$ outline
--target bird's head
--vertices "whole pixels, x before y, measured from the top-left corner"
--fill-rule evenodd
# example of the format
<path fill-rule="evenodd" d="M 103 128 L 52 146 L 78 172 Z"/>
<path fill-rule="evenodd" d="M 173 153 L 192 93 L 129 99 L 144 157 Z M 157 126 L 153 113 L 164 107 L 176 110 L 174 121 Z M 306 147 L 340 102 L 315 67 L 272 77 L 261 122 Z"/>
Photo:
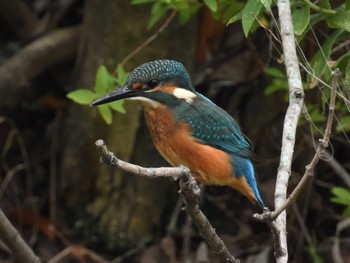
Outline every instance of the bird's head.
<path fill-rule="evenodd" d="M 156 60 L 140 65 L 131 72 L 125 84 L 120 88 L 98 99 L 91 104 L 93 106 L 103 104 L 122 99 L 134 99 L 143 101 L 152 105 L 159 103 L 167 105 L 171 104 L 178 103 L 182 100 L 190 101 L 197 96 L 193 88 L 189 74 L 181 63 L 173 60 Z"/>

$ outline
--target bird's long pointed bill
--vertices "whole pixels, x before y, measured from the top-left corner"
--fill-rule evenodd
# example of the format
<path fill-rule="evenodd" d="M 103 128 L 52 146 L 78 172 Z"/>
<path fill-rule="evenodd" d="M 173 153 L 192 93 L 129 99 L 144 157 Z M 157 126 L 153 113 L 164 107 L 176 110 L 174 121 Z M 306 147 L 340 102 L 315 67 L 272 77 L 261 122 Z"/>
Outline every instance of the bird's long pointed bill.
<path fill-rule="evenodd" d="M 133 97 L 140 91 L 136 90 L 132 90 L 127 87 L 128 86 L 124 86 L 120 88 L 98 99 L 89 105 L 91 106 L 95 106 L 111 102 L 116 101 L 122 99 Z"/>

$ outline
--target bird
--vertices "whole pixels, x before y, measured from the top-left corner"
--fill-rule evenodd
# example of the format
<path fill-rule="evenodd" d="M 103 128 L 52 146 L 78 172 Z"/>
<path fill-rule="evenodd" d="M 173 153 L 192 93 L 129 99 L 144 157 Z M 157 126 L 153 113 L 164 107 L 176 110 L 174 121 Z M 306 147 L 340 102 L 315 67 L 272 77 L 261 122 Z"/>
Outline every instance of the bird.
<path fill-rule="evenodd" d="M 264 204 L 258 189 L 253 165 L 251 160 L 252 154 L 252 144 L 242 132 L 237 122 L 224 110 L 200 93 L 195 91 L 189 74 L 181 62 L 168 59 L 149 61 L 140 65 L 130 72 L 125 84 L 119 88 L 93 102 L 90 106 L 95 106 L 123 99 L 137 100 L 142 103 L 145 121 L 155 146 L 164 159 L 174 167 L 182 165 L 188 167 L 197 182 L 209 185 L 228 186 L 237 190 L 245 196 L 253 203 L 263 208 Z"/>

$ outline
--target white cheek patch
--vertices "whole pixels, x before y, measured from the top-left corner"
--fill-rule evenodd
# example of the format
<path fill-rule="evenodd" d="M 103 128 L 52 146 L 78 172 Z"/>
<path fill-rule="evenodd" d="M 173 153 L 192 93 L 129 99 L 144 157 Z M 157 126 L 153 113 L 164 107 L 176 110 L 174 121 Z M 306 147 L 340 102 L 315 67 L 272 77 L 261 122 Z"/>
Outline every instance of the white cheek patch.
<path fill-rule="evenodd" d="M 178 87 L 173 90 L 173 95 L 179 99 L 183 99 L 188 103 L 190 104 L 194 101 L 192 100 L 198 96 L 194 93 L 188 90 L 182 88 L 178 88 Z"/>
<path fill-rule="evenodd" d="M 152 108 L 156 108 L 161 105 L 160 104 L 160 103 L 156 101 L 152 100 L 148 98 L 142 97 L 132 97 L 130 98 L 126 98 L 129 100 L 135 100 L 145 102 L 151 106 Z"/>

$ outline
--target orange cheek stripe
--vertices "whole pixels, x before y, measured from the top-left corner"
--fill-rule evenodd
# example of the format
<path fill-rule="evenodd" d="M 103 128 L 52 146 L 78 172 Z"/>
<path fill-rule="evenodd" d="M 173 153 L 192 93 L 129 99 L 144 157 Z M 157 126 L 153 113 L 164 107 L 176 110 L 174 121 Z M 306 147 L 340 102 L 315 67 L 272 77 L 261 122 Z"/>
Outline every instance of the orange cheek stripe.
<path fill-rule="evenodd" d="M 141 83 L 136 83 L 132 85 L 131 89 L 133 90 L 137 90 L 142 88 L 143 84 Z"/>

